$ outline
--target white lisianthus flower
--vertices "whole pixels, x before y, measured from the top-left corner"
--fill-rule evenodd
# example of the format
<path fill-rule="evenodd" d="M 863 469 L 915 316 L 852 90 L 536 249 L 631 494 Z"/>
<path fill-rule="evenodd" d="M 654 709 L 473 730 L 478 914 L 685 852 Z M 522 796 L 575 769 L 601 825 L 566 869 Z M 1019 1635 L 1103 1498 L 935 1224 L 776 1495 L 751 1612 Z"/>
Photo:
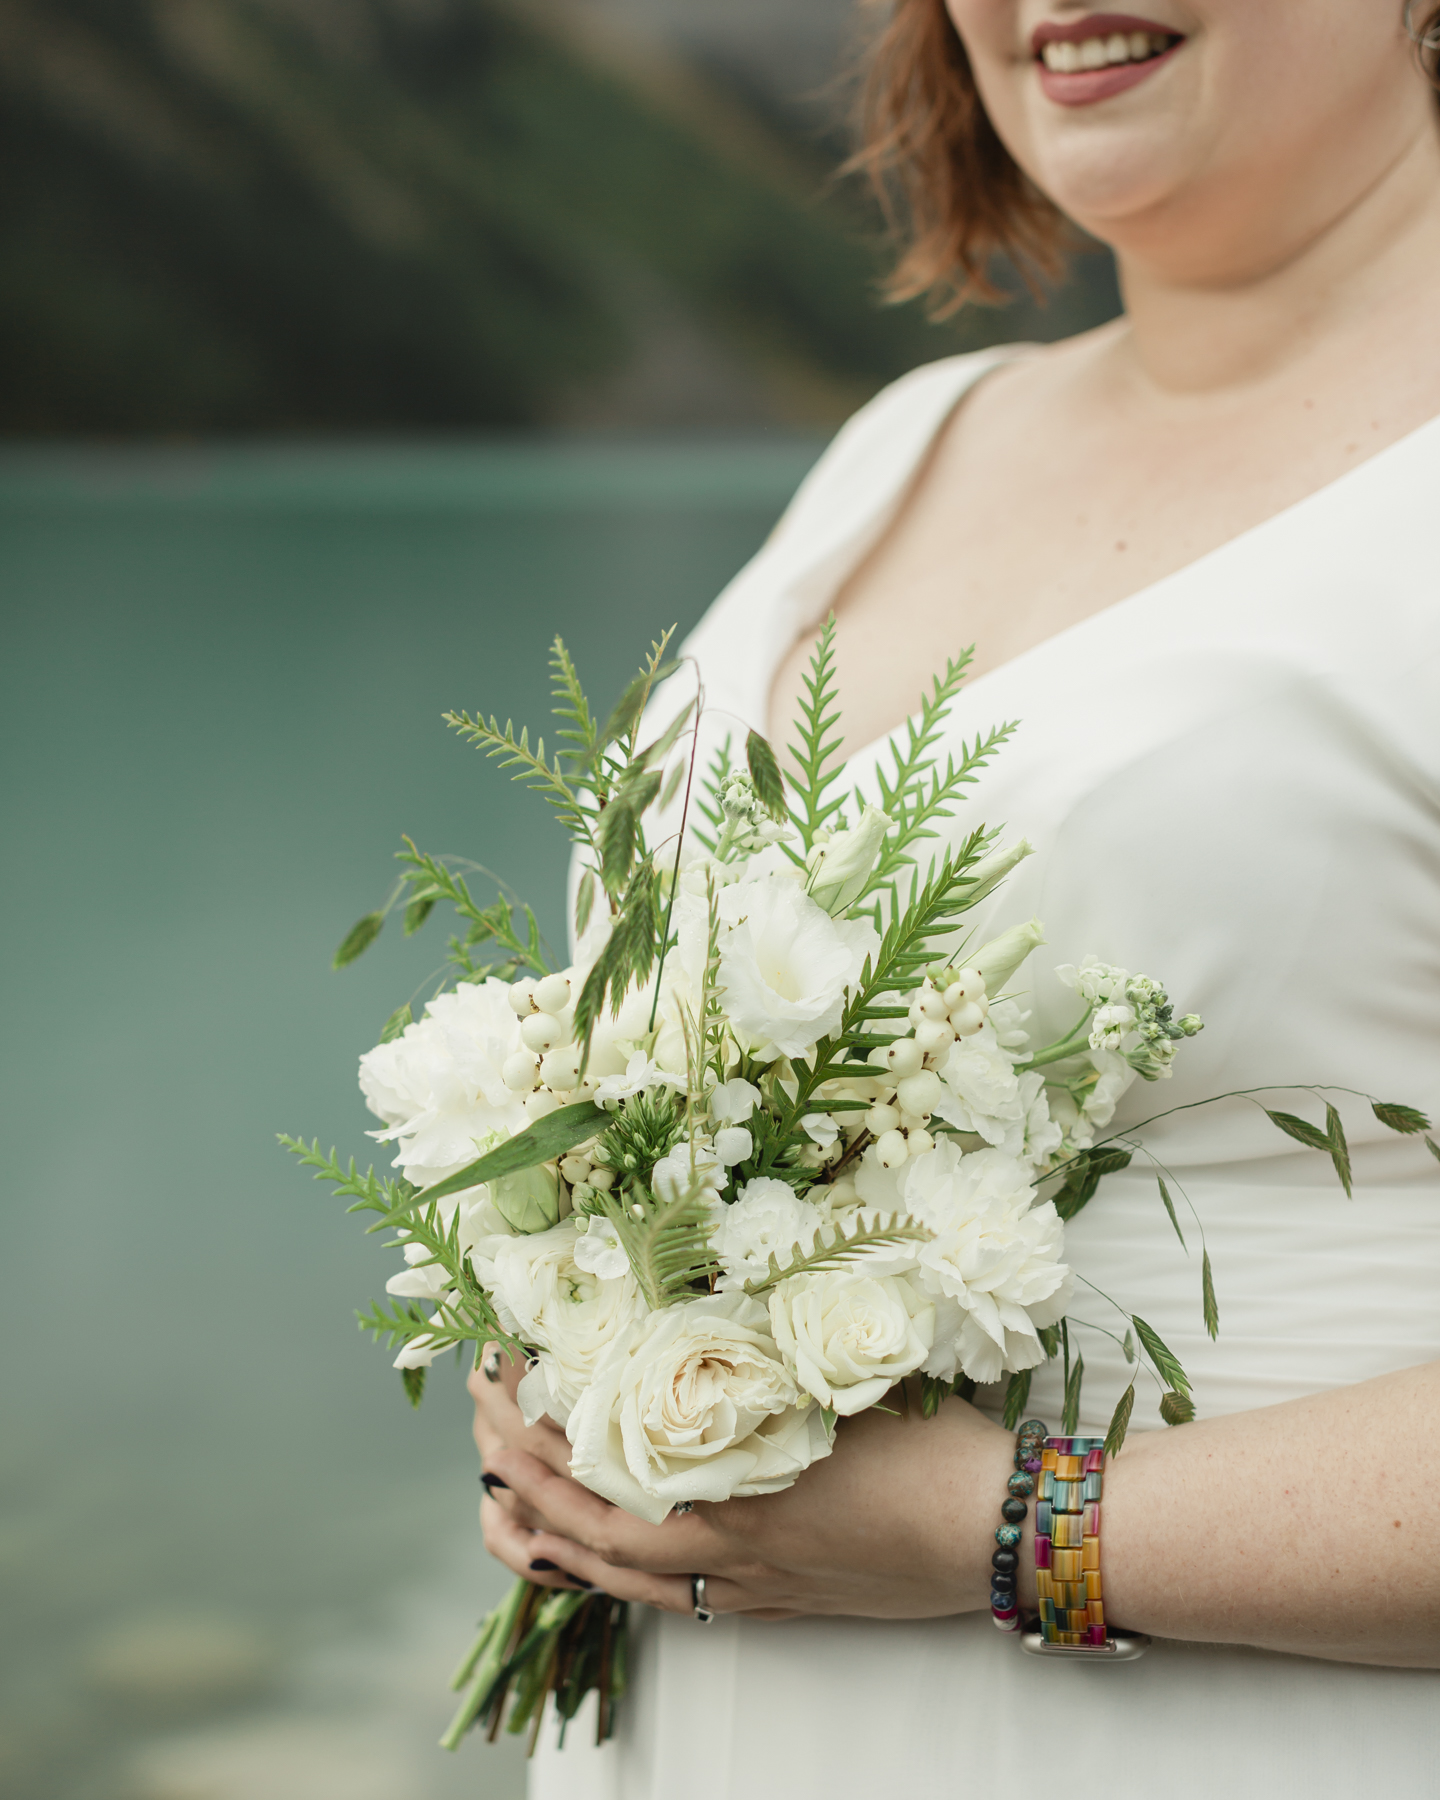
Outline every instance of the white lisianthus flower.
<path fill-rule="evenodd" d="M 645 1302 L 627 1264 L 623 1273 L 609 1280 L 579 1266 L 576 1256 L 579 1240 L 576 1226 L 567 1220 L 548 1231 L 501 1241 L 491 1264 L 490 1290 L 501 1322 L 521 1340 L 543 1352 L 538 1365 L 521 1381 L 521 1405 L 531 1422 L 545 1412 L 563 1424 L 588 1383 L 603 1352 L 623 1329 L 646 1314 Z"/>
<path fill-rule="evenodd" d="M 599 1102 L 618 1102 L 657 1086 L 682 1087 L 683 1082 L 638 1051 L 629 1056 L 624 1072 L 606 1075 L 599 1081 L 594 1098 Z"/>
<path fill-rule="evenodd" d="M 370 1110 L 384 1120 L 388 1129 L 371 1135 L 398 1143 L 395 1164 L 416 1187 L 428 1187 L 461 1170 L 481 1153 L 477 1146 L 495 1134 L 509 1138 L 527 1124 L 520 1096 L 505 1085 L 501 1074 L 506 1059 L 521 1048 L 520 1023 L 509 1003 L 509 987 L 491 977 L 480 983 L 465 983 L 429 1002 L 425 1015 L 392 1041 L 375 1047 L 360 1058 L 360 1084 Z"/>
<path fill-rule="evenodd" d="M 967 879 L 975 885 L 966 889 L 966 905 L 973 906 L 991 892 L 1018 863 L 1033 853 L 1033 847 L 1023 838 L 1012 845 L 998 849 L 984 858 L 971 869 Z"/>
<path fill-rule="evenodd" d="M 1052 1203 L 1036 1204 L 1027 1168 L 996 1148 L 963 1156 L 952 1142 L 942 1139 L 932 1151 L 905 1164 L 900 1189 L 912 1213 L 935 1235 L 918 1253 L 920 1277 L 928 1291 L 956 1302 L 965 1316 L 951 1341 L 958 1366 L 979 1383 L 993 1382 L 1006 1372 L 1033 1366 L 1044 1360 L 1037 1330 L 1063 1317 L 1070 1289 L 1070 1270 L 1061 1260 L 1064 1229 Z M 939 1333 L 927 1373 L 943 1373 L 944 1349 Z"/>
<path fill-rule="evenodd" d="M 793 882 L 782 880 L 744 881 L 719 895 L 720 914 L 733 926 L 722 942 L 719 963 L 720 996 L 731 1023 L 750 1039 L 757 1055 L 766 1060 L 799 1055 L 840 1025 L 846 989 L 858 979 L 866 957 L 878 951 L 880 938 L 869 921 L 834 920 Z"/>
<path fill-rule="evenodd" d="M 708 1099 L 709 1113 L 717 1125 L 742 1125 L 750 1118 L 762 1097 L 759 1089 L 750 1082 L 737 1078 L 716 1085 Z"/>
<path fill-rule="evenodd" d="M 716 1294 L 664 1308 L 627 1327 L 608 1347 L 568 1419 L 572 1474 L 594 1492 L 651 1523 L 660 1523 L 677 1504 L 771 1493 L 789 1486 L 813 1462 L 829 1454 L 831 1444 L 821 1409 L 798 1389 L 766 1328 L 765 1308 L 742 1294 Z"/>
<path fill-rule="evenodd" d="M 796 1245 L 808 1247 L 823 1219 L 819 1208 L 797 1196 L 789 1184 L 771 1177 L 759 1177 L 746 1184 L 736 1201 L 723 1208 L 710 1240 L 723 1269 L 717 1285 L 723 1292 L 741 1288 L 746 1280 L 765 1275 L 772 1252 L 783 1265 Z"/>
<path fill-rule="evenodd" d="M 879 858 L 883 841 L 893 822 L 881 808 L 867 804 L 854 828 L 837 830 L 815 845 L 807 860 L 810 896 L 829 914 L 842 912 L 859 898 Z"/>
<path fill-rule="evenodd" d="M 891 1386 L 921 1366 L 931 1350 L 935 1316 L 934 1302 L 903 1277 L 875 1277 L 845 1268 L 792 1277 L 770 1293 L 768 1307 L 772 1333 L 787 1365 L 807 1392 L 839 1415 L 848 1416 L 875 1404 Z"/>

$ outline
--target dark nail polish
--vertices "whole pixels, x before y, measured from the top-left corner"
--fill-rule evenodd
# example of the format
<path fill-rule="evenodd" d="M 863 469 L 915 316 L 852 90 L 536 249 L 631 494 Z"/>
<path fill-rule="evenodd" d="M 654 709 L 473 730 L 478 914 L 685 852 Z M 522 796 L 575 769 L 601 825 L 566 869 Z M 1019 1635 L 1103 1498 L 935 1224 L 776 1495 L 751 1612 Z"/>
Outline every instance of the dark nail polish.
<path fill-rule="evenodd" d="M 487 1471 L 479 1477 L 481 1484 L 486 1488 L 487 1492 L 492 1493 L 497 1489 L 508 1491 L 508 1484 L 499 1476 Z"/>
<path fill-rule="evenodd" d="M 532 1561 L 529 1565 L 531 1572 L 556 1572 L 559 1566 L 549 1559 L 540 1558 Z"/>
<path fill-rule="evenodd" d="M 595 1584 L 572 1574 L 567 1573 L 566 1578 L 576 1588 L 591 1592 L 595 1591 Z"/>

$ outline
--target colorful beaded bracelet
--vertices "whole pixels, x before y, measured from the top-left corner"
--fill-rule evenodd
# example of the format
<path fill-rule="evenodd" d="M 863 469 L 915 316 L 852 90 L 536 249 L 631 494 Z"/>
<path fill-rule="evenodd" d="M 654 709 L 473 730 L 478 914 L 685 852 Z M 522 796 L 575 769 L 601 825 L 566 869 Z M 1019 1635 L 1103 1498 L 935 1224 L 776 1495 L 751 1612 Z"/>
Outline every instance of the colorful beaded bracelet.
<path fill-rule="evenodd" d="M 1001 1506 L 1003 1523 L 994 1531 L 997 1547 L 993 1554 L 990 1602 L 993 1622 L 1001 1631 L 1014 1632 L 1020 1628 L 1017 1593 L 1020 1543 L 1022 1535 L 1022 1524 L 1028 1512 L 1027 1499 L 1034 1491 L 1048 1429 L 1041 1420 L 1029 1420 L 1022 1425 L 1017 1435 L 1014 1457 L 1015 1471 L 1008 1479 L 1006 1497 Z"/>
<path fill-rule="evenodd" d="M 1022 1634 L 1021 1648 L 1036 1655 L 1102 1656 L 1114 1660 L 1131 1660 L 1144 1654 L 1150 1640 L 1141 1634 L 1117 1632 L 1106 1622 L 1100 1564 L 1100 1537 L 1104 1474 L 1104 1438 L 1047 1435 L 1040 1450 L 1036 1504 L 1035 1575 L 1039 1616 L 1034 1630 Z"/>

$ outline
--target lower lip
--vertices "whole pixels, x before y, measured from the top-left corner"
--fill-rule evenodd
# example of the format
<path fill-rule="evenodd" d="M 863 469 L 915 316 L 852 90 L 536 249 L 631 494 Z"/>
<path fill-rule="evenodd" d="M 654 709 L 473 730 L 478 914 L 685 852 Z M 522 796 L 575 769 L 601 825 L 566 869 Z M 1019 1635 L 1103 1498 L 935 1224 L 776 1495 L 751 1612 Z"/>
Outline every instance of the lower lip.
<path fill-rule="evenodd" d="M 1051 70 L 1042 61 L 1037 65 L 1041 88 L 1046 97 L 1057 104 L 1075 107 L 1093 104 L 1110 98 L 1139 84 L 1167 65 L 1183 45 L 1183 39 L 1162 54 L 1142 62 L 1122 64 L 1100 69 L 1064 73 Z"/>

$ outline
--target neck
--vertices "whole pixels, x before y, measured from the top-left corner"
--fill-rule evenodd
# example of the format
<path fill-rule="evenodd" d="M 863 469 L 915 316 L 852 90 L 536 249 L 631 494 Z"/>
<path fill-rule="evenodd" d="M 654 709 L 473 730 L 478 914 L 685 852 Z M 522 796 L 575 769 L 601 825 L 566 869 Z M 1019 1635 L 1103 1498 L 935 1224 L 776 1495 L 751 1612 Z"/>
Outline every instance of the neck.
<path fill-rule="evenodd" d="M 1440 136 L 1430 109 L 1363 189 L 1330 204 L 1286 205 L 1283 224 L 1240 220 L 1238 231 L 1227 221 L 1218 234 L 1229 239 L 1216 271 L 1215 237 L 1195 218 L 1115 244 L 1128 321 L 1116 344 L 1138 380 L 1159 394 L 1181 397 L 1250 392 L 1299 373 L 1312 354 L 1332 354 L 1351 331 L 1370 336 L 1385 329 L 1386 312 L 1407 313 L 1440 293 Z M 1191 246 L 1205 246 L 1206 266 L 1195 266 Z"/>

